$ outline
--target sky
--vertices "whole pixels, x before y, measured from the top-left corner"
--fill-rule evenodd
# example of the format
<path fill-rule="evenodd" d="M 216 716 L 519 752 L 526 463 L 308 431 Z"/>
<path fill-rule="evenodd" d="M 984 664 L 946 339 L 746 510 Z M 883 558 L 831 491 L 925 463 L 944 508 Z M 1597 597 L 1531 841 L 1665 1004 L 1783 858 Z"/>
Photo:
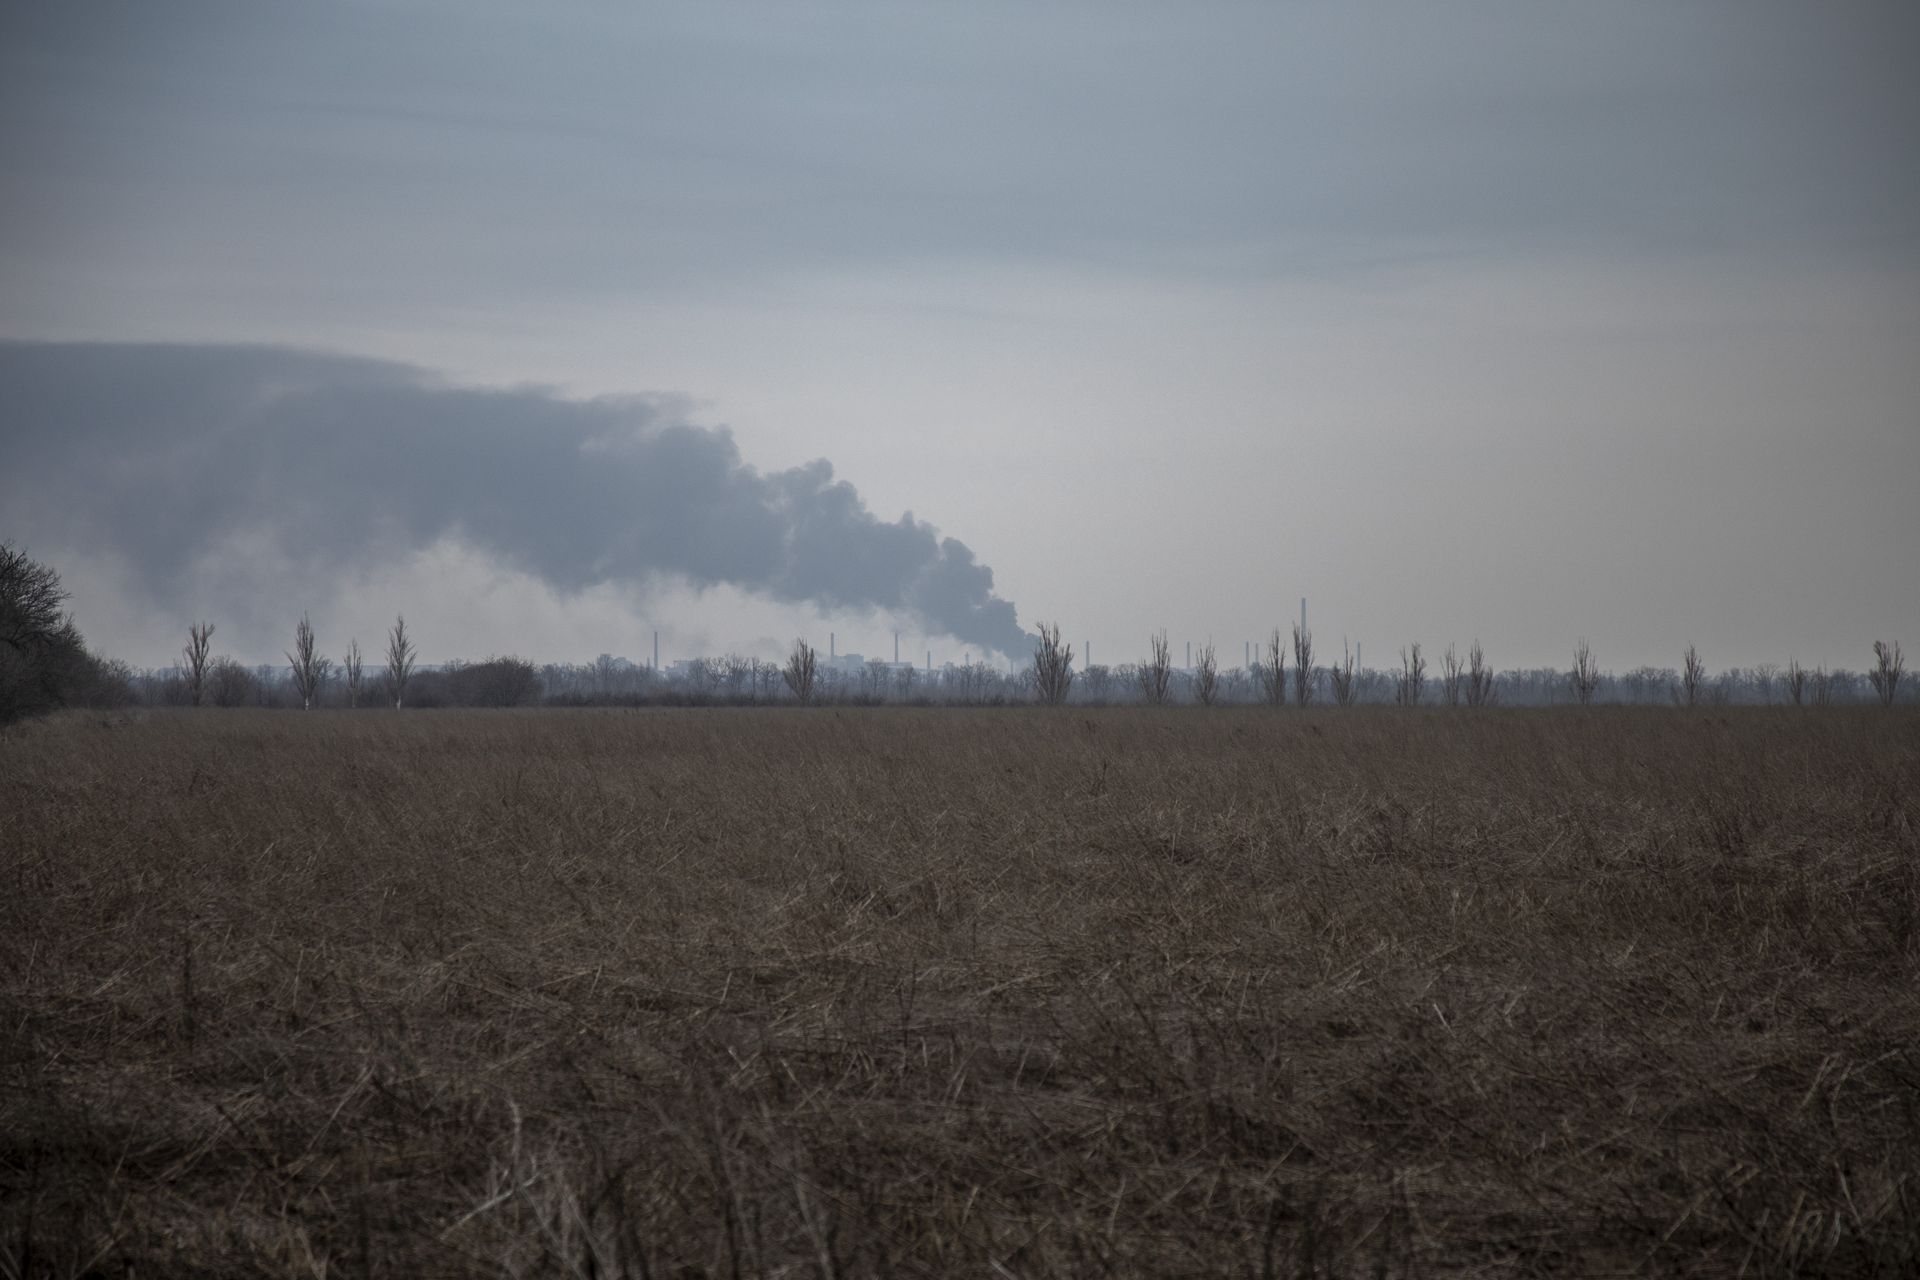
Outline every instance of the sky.
<path fill-rule="evenodd" d="M 0 6 L 0 535 L 58 568 L 91 644 L 142 666 L 171 662 L 190 619 L 214 620 L 217 650 L 275 660 L 306 610 L 326 647 L 371 643 L 402 610 L 429 661 L 516 651 L 544 661 L 649 654 L 781 653 L 793 640 L 938 662 L 1013 650 L 1044 620 L 1110 663 L 1141 657 L 1152 632 L 1216 645 L 1227 664 L 1307 601 L 1321 652 L 1350 638 L 1379 666 L 1403 644 L 1483 643 L 1498 666 L 1561 665 L 1583 637 L 1606 668 L 1675 664 L 1691 642 L 1714 668 L 1771 661 L 1865 666 L 1872 640 L 1920 637 L 1920 11 L 1909 4 L 782 4 L 186 3 Z"/>

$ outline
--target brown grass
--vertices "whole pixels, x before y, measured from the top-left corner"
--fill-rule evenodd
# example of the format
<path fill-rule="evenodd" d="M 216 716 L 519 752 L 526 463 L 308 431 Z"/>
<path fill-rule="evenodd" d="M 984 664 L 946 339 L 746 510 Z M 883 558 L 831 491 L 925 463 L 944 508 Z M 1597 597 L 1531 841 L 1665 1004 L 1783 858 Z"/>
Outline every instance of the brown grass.
<path fill-rule="evenodd" d="M 880 710 L 364 714 L 191 712 L 57 718 L 0 737 L 0 1275 L 1419 1275 L 1573 1273 L 1914 1274 L 1920 1252 L 1920 719 L 1898 712 L 984 712 Z"/>

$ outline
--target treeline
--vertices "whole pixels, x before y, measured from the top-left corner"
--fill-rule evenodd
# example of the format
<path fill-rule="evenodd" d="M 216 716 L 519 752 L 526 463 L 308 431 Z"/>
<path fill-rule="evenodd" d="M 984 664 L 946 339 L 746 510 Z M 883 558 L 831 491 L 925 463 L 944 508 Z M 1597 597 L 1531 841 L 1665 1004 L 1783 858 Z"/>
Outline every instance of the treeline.
<path fill-rule="evenodd" d="M 391 686 L 383 671 L 368 674 L 358 692 L 350 690 L 339 667 L 333 663 L 308 696 L 289 664 L 246 665 L 225 656 L 210 658 L 197 701 L 190 671 L 181 666 L 132 672 L 128 683 L 131 704 L 156 707 L 387 709 L 392 709 Z M 439 669 L 414 669 L 405 685 L 404 706 L 408 708 L 524 706 L 540 704 L 545 695 L 533 664 L 521 658 L 507 657 L 469 663 L 451 663 Z"/>
<path fill-rule="evenodd" d="M 1434 664 L 1418 642 L 1402 648 L 1396 668 L 1365 668 L 1345 643 L 1338 661 L 1321 660 L 1309 630 L 1274 631 L 1244 667 L 1222 668 L 1210 643 L 1177 667 L 1164 631 L 1152 636 L 1143 662 L 1078 669 L 1058 625 L 1042 625 L 1028 666 L 1008 671 L 969 662 L 926 671 L 906 663 L 826 661 L 802 638 L 782 665 L 735 655 L 676 663 L 669 673 L 604 654 L 592 664 L 540 664 L 512 655 L 423 667 L 403 616 L 387 631 L 382 652 L 369 658 L 352 638 L 337 659 L 325 654 L 308 617 L 298 620 L 283 664 L 245 664 L 214 651 L 215 625 L 196 621 L 175 665 L 142 671 L 91 653 L 62 607 L 66 597 L 53 570 L 0 543 L 0 722 L 63 707 L 379 708 L 765 705 L 777 703 L 852 705 L 1268 705 L 1520 707 L 1604 704 L 1703 706 L 1891 704 L 1916 698 L 1898 643 L 1872 645 L 1873 663 L 1862 672 L 1768 664 L 1713 671 L 1691 645 L 1674 668 L 1642 666 L 1620 674 L 1602 670 L 1585 640 L 1575 645 L 1569 666 L 1496 670 L 1477 640 L 1462 654 L 1451 644 Z"/>
<path fill-rule="evenodd" d="M 1140 663 L 1072 670 L 1072 652 L 1056 626 L 1042 626 L 1024 682 L 1039 701 L 1066 704 L 1149 703 L 1305 705 L 1438 705 L 1464 707 L 1620 704 L 1689 706 L 1893 704 L 1917 699 L 1913 682 L 1904 680 L 1904 658 L 1899 642 L 1872 644 L 1873 665 L 1862 671 L 1802 667 L 1797 661 L 1711 671 L 1695 647 L 1687 645 L 1676 668 L 1641 666 L 1620 674 L 1603 671 L 1587 641 L 1574 645 L 1570 666 L 1495 670 L 1477 639 L 1463 655 L 1450 644 L 1435 666 L 1419 642 L 1400 649 L 1398 666 L 1384 670 L 1359 666 L 1354 650 L 1345 644 L 1339 662 L 1319 662 L 1311 631 L 1294 626 L 1289 637 L 1276 629 L 1254 662 L 1239 668 L 1221 669 L 1211 644 L 1202 646 L 1189 666 L 1173 667 L 1165 631 L 1149 638 L 1149 657 Z"/>
<path fill-rule="evenodd" d="M 414 668 L 405 685 L 404 706 L 409 709 L 516 707 L 526 706 L 593 707 L 761 705 L 796 701 L 780 665 L 735 655 L 689 661 L 670 673 L 607 659 L 581 664 L 540 664 L 512 655 Z M 193 674 L 187 664 L 127 673 L 124 702 L 151 707 L 221 707 L 366 709 L 386 707 L 390 685 L 384 670 L 366 675 L 360 695 L 352 694 L 338 665 L 330 663 L 308 700 L 292 664 L 246 665 L 226 656 L 210 656 L 196 696 Z M 1003 705 L 1033 700 L 1024 677 L 975 664 L 936 669 L 930 677 L 916 669 L 869 664 L 856 671 L 819 670 L 808 702 L 842 705 L 876 705 L 889 703 Z"/>
<path fill-rule="evenodd" d="M 1856 671 L 1767 664 L 1711 672 L 1691 649 L 1674 668 L 1643 666 L 1621 673 L 1600 671 L 1587 649 L 1567 667 L 1493 669 L 1482 654 L 1473 662 L 1446 653 L 1433 669 L 1414 645 L 1395 669 L 1360 667 L 1346 654 L 1339 663 L 1312 662 L 1305 669 L 1259 661 L 1245 667 L 1219 668 L 1204 648 L 1192 667 L 1174 667 L 1157 636 L 1147 661 L 1076 670 L 1064 645 L 1048 650 L 1044 627 L 1033 666 L 1011 672 L 976 664 L 952 664 L 931 670 L 875 661 L 852 668 L 827 666 L 801 641 L 785 665 L 737 655 L 686 661 L 667 673 L 605 655 L 590 664 L 538 664 L 519 656 L 503 656 L 411 670 L 404 684 L 404 705 L 413 709 L 530 707 L 744 706 L 802 702 L 818 705 L 1012 706 L 1043 702 L 1077 706 L 1190 705 L 1545 707 L 1561 705 L 1828 706 L 1912 702 L 1919 691 L 1905 676 L 1899 645 L 1879 646 L 1874 668 Z M 338 666 L 331 665 L 307 698 L 295 663 L 249 667 L 218 656 L 210 659 L 197 703 L 189 665 L 129 674 L 127 700 L 150 706 L 381 708 L 393 703 L 389 672 L 366 676 L 357 695 Z"/>

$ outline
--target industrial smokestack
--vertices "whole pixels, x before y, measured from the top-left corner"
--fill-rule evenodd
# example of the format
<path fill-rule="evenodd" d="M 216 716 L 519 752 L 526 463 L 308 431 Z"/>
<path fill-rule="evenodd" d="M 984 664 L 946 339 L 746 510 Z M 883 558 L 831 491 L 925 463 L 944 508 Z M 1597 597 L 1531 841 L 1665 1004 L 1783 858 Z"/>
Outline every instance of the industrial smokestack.
<path fill-rule="evenodd" d="M 653 656 L 652 665 L 653 671 L 657 674 L 659 670 L 659 633 L 656 629 L 653 634 Z"/>
<path fill-rule="evenodd" d="M 897 667 L 900 661 L 899 640 L 899 633 L 896 629 L 894 633 L 894 663 Z"/>
<path fill-rule="evenodd" d="M 830 663 L 837 655 L 835 633 L 830 631 Z"/>

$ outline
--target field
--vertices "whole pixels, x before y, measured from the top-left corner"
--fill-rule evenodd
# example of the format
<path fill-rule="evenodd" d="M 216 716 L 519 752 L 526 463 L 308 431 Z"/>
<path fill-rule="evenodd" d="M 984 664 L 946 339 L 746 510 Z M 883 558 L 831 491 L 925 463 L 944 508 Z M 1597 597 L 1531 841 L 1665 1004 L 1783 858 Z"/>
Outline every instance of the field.
<path fill-rule="evenodd" d="M 1920 1267 L 1920 717 L 1901 711 L 963 711 L 883 709 L 65 715 L 0 735 L 0 1275 L 579 1276 L 1914 1274 Z"/>

